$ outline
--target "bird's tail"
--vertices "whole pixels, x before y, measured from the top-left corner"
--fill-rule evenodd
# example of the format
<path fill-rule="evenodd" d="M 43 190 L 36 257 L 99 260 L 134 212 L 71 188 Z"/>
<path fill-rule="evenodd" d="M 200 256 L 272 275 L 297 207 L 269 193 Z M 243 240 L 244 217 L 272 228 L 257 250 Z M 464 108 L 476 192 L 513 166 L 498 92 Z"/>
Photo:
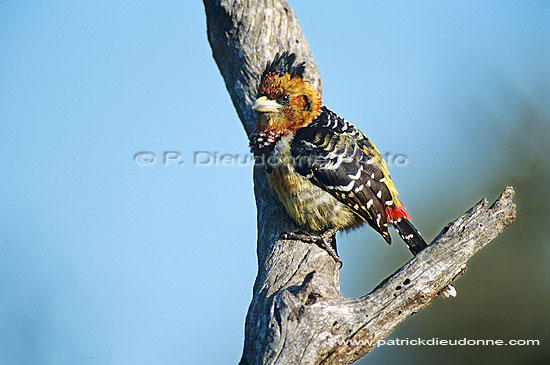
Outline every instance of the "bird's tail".
<path fill-rule="evenodd" d="M 404 218 L 400 218 L 393 221 L 394 226 L 403 240 L 407 245 L 409 249 L 415 256 L 423 249 L 428 246 L 425 240 L 421 236 L 419 232 L 413 225 L 409 219 Z"/>
<path fill-rule="evenodd" d="M 407 245 L 409 249 L 415 256 L 422 250 L 427 247 L 427 243 L 425 241 L 421 236 L 419 232 L 413 225 L 409 219 L 405 218 L 394 219 L 393 224 L 398 231 L 401 237 Z M 441 293 L 445 297 L 455 297 L 457 294 L 456 289 L 452 285 L 448 285 L 447 287 L 443 289 Z"/>

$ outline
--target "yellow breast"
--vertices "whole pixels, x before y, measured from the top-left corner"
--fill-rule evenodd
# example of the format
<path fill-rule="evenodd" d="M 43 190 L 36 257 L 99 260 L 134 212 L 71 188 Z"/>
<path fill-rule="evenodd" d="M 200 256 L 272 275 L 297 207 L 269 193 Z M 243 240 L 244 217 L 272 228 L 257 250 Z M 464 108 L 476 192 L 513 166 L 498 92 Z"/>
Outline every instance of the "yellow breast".
<path fill-rule="evenodd" d="M 343 229 L 362 224 L 362 220 L 354 213 L 330 194 L 315 185 L 295 171 L 292 159 L 290 157 L 290 139 L 285 136 L 276 144 L 275 155 L 279 163 L 268 175 L 269 186 L 278 194 L 279 199 L 297 225 L 309 231 L 321 231 L 333 228 Z"/>

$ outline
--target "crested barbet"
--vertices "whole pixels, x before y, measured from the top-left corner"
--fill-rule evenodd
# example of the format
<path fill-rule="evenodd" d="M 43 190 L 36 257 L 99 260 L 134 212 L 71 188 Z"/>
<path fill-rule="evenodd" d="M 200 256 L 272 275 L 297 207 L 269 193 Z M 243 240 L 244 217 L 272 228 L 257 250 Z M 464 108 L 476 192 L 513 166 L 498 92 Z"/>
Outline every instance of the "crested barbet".
<path fill-rule="evenodd" d="M 304 80 L 305 62 L 297 63 L 295 54 L 284 52 L 268 63 L 261 77 L 257 98 L 252 109 L 258 112 L 256 130 L 250 136 L 250 145 L 257 161 L 262 161 L 265 167 L 269 184 L 290 216 L 304 233 L 298 237 L 311 236 L 315 242 L 324 242 L 323 246 L 333 257 L 338 258 L 333 237 L 336 230 L 349 230 L 367 223 L 390 244 L 391 238 L 388 232 L 388 225 L 394 226 L 414 256 L 427 246 L 398 197 L 398 193 L 391 179 L 383 157 L 372 142 L 356 127 L 321 104 L 320 96 L 312 85 Z M 446 296 L 456 294 L 450 285 L 442 292 Z M 327 234 L 333 242 L 328 246 Z"/>

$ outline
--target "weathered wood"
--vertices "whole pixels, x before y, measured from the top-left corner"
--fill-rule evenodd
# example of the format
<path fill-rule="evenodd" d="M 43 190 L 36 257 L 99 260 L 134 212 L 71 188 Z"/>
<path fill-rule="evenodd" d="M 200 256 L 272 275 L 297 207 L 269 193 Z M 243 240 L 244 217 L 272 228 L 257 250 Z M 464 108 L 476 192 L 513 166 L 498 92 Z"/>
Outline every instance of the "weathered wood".
<path fill-rule="evenodd" d="M 443 230 L 430 246 L 379 285 L 374 291 L 362 298 L 356 299 L 343 298 L 340 293 L 338 265 L 326 252 L 315 245 L 295 240 L 283 240 L 279 238 L 282 233 L 297 229 L 269 187 L 263 169 L 255 166 L 254 175 L 254 189 L 257 207 L 258 242 L 257 246 L 258 272 L 245 325 L 245 343 L 241 364 L 338 363 L 351 363 L 368 353 L 378 341 L 385 338 L 408 316 L 427 306 L 438 297 L 439 293 L 463 271 L 469 258 L 504 230 L 515 219 L 514 190 L 509 186 L 491 207 L 483 200 Z M 267 61 L 272 59 L 276 52 L 290 50 L 307 63 L 306 77 L 320 92 L 321 81 L 305 38 L 292 11 L 286 2 L 281 0 L 204 0 L 207 18 L 208 34 L 214 57 L 224 79 L 229 93 L 247 134 L 254 130 L 255 113 L 250 109 L 255 97 L 259 78 Z"/>
<path fill-rule="evenodd" d="M 221 72 L 234 105 L 246 131 L 247 135 L 253 132 L 255 128 L 256 113 L 250 109 L 255 99 L 259 78 L 265 67 L 267 61 L 271 61 L 278 51 L 288 50 L 297 54 L 299 60 L 306 62 L 305 78 L 321 93 L 321 80 L 306 40 L 290 7 L 284 0 L 228 0 L 224 1 L 204 0 L 208 27 L 207 34 L 213 52 L 213 56 Z"/>

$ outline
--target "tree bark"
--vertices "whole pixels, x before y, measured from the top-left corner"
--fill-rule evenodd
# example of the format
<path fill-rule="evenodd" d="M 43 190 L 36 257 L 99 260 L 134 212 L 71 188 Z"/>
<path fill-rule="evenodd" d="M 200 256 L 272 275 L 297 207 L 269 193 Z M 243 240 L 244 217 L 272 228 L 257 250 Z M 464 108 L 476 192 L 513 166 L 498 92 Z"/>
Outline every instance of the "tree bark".
<path fill-rule="evenodd" d="M 254 189 L 257 207 L 258 240 L 257 245 L 258 271 L 245 324 L 245 341 L 241 364 L 277 364 L 300 363 L 315 364 L 352 363 L 371 351 L 379 340 L 384 339 L 408 316 L 417 312 L 435 300 L 443 289 L 465 270 L 466 262 L 479 250 L 504 230 L 515 218 L 514 192 L 511 186 L 506 188 L 498 200 L 490 207 L 484 199 L 444 229 L 427 248 L 384 281 L 368 295 L 358 299 L 343 298 L 339 289 L 339 268 L 333 258 L 316 245 L 296 240 L 282 240 L 281 233 L 298 230 L 268 185 L 263 167 L 254 167 Z M 284 0 L 204 0 L 209 38 L 215 60 L 225 81 L 227 89 L 247 134 L 254 131 L 256 114 L 250 109 L 255 98 L 260 76 L 266 64 L 278 52 L 289 50 L 306 62 L 306 77 L 321 93 L 321 81 L 306 40 L 289 5 Z"/>

